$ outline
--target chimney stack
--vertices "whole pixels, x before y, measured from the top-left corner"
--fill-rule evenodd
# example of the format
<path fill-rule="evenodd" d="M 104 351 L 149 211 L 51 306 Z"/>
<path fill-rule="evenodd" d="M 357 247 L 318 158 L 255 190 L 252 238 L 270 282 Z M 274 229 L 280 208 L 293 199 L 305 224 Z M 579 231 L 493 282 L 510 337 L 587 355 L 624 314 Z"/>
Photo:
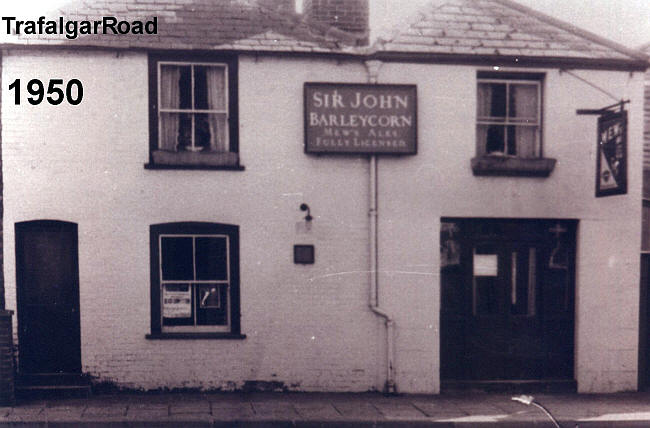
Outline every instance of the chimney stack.
<path fill-rule="evenodd" d="M 368 43 L 369 19 L 369 0 L 304 0 L 303 7 L 303 13 L 307 20 L 329 25 L 358 36 L 362 43 Z"/>
<path fill-rule="evenodd" d="M 295 0 L 257 0 L 258 4 L 269 9 L 274 10 L 280 12 L 285 12 L 296 13 L 296 5 Z"/>

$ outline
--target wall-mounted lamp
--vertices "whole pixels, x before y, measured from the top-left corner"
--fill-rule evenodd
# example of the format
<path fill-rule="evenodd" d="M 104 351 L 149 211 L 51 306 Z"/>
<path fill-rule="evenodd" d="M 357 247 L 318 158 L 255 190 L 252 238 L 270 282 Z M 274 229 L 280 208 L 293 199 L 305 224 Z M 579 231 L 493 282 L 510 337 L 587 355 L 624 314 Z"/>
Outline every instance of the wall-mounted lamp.
<path fill-rule="evenodd" d="M 310 213 L 310 209 L 308 205 L 306 203 L 302 203 L 300 206 L 300 210 L 303 211 L 307 211 L 307 214 L 304 219 L 308 222 L 312 221 L 313 219 L 313 218 Z"/>

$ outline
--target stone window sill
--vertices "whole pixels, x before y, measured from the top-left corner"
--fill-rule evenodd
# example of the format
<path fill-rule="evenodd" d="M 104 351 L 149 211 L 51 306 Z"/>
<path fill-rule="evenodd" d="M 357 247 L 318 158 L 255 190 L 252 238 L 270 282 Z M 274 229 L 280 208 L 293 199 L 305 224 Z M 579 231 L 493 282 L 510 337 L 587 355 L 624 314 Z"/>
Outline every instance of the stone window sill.
<path fill-rule="evenodd" d="M 471 159 L 471 165 L 474 176 L 510 176 L 533 177 L 549 177 L 555 166 L 557 160 L 550 158 L 521 158 L 506 156 L 485 156 L 476 157 Z"/>
<path fill-rule="evenodd" d="M 239 165 L 238 153 L 226 152 L 211 152 L 207 153 L 199 152 L 176 152 L 157 150 L 152 152 L 151 163 L 145 164 L 145 169 L 210 169 L 233 170 L 244 170 L 243 166 Z"/>
<path fill-rule="evenodd" d="M 144 337 L 149 340 L 179 340 L 212 339 L 239 340 L 245 339 L 246 335 L 242 334 L 228 333 L 203 333 L 156 333 L 148 334 Z"/>

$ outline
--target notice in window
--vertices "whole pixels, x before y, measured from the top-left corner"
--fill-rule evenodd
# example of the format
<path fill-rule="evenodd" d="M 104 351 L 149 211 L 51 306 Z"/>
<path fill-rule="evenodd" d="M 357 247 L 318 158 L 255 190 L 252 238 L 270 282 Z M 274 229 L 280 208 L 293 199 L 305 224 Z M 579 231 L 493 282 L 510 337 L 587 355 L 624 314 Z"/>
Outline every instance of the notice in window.
<path fill-rule="evenodd" d="M 497 276 L 498 268 L 498 259 L 496 254 L 474 254 L 474 262 L 473 266 L 474 276 Z"/>
<path fill-rule="evenodd" d="M 166 284 L 163 288 L 163 318 L 188 318 L 192 317 L 192 304 L 191 287 L 188 285 Z"/>

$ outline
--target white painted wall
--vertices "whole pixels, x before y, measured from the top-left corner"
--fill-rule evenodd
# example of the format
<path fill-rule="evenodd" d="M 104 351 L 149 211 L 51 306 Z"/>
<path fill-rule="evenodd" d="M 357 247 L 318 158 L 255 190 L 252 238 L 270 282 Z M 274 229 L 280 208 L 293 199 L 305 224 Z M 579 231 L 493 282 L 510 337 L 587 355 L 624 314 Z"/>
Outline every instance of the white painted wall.
<path fill-rule="evenodd" d="M 558 160 L 550 178 L 473 177 L 469 160 L 475 154 L 476 71 L 475 67 L 385 64 L 380 73 L 379 83 L 418 83 L 419 153 L 415 158 L 387 159 L 380 163 L 381 194 L 390 196 L 381 197 L 382 267 L 388 270 L 429 271 L 433 281 L 420 274 L 383 275 L 385 282 L 389 283 L 391 310 L 414 307 L 414 311 L 404 311 L 397 325 L 414 323 L 413 332 L 426 328 L 423 305 L 431 308 L 434 340 L 431 347 L 437 352 L 439 288 L 438 284 L 439 260 L 437 255 L 439 219 L 444 216 L 468 217 L 561 218 L 579 219 L 577 248 L 576 309 L 576 357 L 575 374 L 580 392 L 604 392 L 636 389 L 638 338 L 639 274 L 643 109 L 643 73 L 580 71 L 572 72 L 623 99 L 629 99 L 628 195 L 594 198 L 596 154 L 596 116 L 578 116 L 575 109 L 603 107 L 616 102 L 572 76 L 555 70 L 529 70 L 546 72 L 544 92 L 544 155 Z M 408 302 L 403 295 L 404 283 L 409 283 Z M 438 361 L 433 359 L 434 371 L 438 371 Z M 417 284 L 418 292 L 414 292 L 413 284 Z"/>
<path fill-rule="evenodd" d="M 309 59 L 241 57 L 239 73 L 240 156 L 245 172 L 145 170 L 148 154 L 147 62 L 145 54 L 104 51 L 10 51 L 3 57 L 2 82 L 33 78 L 78 78 L 84 83 L 85 97 L 80 107 L 13 105 L 4 85 L 2 97 L 5 272 L 8 308 L 15 308 L 14 222 L 46 218 L 78 222 L 79 230 L 82 357 L 84 371 L 123 386 L 149 389 L 166 387 L 237 388 L 247 380 L 279 381 L 297 390 L 360 391 L 383 388 L 385 368 L 385 332 L 381 321 L 368 311 L 368 161 L 361 157 L 306 156 L 303 152 L 303 82 L 308 81 L 366 82 L 363 64 Z M 545 154 L 559 161 L 549 179 L 473 177 L 469 164 L 475 151 L 476 67 L 384 64 L 378 82 L 418 84 L 419 155 L 379 160 L 380 302 L 396 317 L 396 381 L 401 392 L 437 392 L 439 388 L 439 218 L 443 216 L 579 218 L 577 279 L 576 374 L 581 392 L 635 389 L 636 381 L 642 132 L 642 73 L 580 71 L 576 73 L 633 102 L 630 106 L 629 193 L 625 196 L 594 199 L 596 118 L 575 115 L 575 109 L 605 106 L 610 100 L 569 75 L 548 69 L 545 91 Z M 246 340 L 146 341 L 149 330 L 149 224 L 175 221 L 213 221 L 240 225 L 242 330 Z M 301 243 L 316 244 L 316 265 L 302 266 L 292 264 L 292 245 Z M 309 204 L 315 219 L 310 233 L 298 233 L 296 225 L 305 215 L 297 209 L 302 201 Z"/>

